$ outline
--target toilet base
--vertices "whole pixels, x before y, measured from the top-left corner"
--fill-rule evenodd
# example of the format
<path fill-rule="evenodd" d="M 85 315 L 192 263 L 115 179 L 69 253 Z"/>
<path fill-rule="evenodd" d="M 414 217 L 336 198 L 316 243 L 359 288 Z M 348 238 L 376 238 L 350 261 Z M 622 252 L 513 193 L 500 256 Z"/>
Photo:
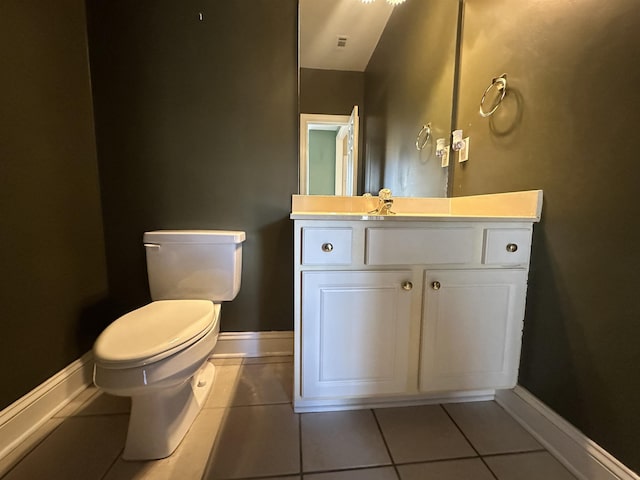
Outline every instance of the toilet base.
<path fill-rule="evenodd" d="M 148 460 L 164 458 L 172 454 L 183 439 L 202 407 L 212 386 L 215 372 L 215 368 L 210 362 L 205 362 L 189 381 L 177 386 L 156 390 L 151 393 L 132 397 L 131 412 L 125 448 L 123 454 L 123 460 Z"/>

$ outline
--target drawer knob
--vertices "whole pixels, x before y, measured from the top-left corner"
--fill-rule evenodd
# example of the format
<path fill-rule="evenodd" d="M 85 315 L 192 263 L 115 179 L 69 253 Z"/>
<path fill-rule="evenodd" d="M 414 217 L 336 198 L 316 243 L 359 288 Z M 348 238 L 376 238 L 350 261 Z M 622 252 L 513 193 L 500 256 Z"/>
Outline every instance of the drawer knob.
<path fill-rule="evenodd" d="M 403 290 L 408 291 L 412 290 L 413 286 L 412 282 L 408 281 L 404 281 L 401 285 L 401 286 Z"/>
<path fill-rule="evenodd" d="M 323 252 L 332 252 L 334 247 L 333 246 L 331 243 L 326 243 L 322 244 L 321 248 Z"/>
<path fill-rule="evenodd" d="M 438 290 L 442 287 L 441 286 L 440 282 L 436 281 L 435 281 L 433 282 L 432 282 L 431 286 L 433 290 Z"/>
<path fill-rule="evenodd" d="M 511 253 L 516 252 L 518 249 L 518 245 L 514 243 L 510 243 L 506 245 L 506 250 Z"/>

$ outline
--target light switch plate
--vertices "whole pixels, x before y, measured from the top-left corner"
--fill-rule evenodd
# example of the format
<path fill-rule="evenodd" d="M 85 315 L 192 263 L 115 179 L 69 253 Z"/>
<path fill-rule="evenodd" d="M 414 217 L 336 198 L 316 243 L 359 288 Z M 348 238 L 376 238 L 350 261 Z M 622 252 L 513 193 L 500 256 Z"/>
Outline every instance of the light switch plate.
<path fill-rule="evenodd" d="M 465 146 L 459 151 L 458 158 L 459 163 L 466 162 L 469 158 L 469 150 L 470 138 L 468 137 L 464 139 Z"/>
<path fill-rule="evenodd" d="M 441 158 L 441 167 L 447 167 L 449 164 L 450 146 L 445 146 L 442 157 Z"/>

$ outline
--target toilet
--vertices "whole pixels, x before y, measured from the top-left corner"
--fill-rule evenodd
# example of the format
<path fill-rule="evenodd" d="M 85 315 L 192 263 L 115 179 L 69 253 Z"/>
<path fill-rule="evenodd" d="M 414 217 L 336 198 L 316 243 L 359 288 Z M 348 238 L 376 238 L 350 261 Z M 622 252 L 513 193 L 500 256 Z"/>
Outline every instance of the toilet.
<path fill-rule="evenodd" d="M 111 395 L 132 397 L 131 411 L 125 448 L 123 454 L 124 460 L 146 460 L 163 458 L 171 455 L 187 432 L 204 403 L 213 381 L 215 367 L 207 361 L 216 343 L 220 326 L 220 302 L 234 300 L 240 288 L 242 257 L 242 243 L 246 233 L 238 231 L 186 230 L 182 231 L 153 231 L 144 233 L 143 240 L 146 253 L 148 277 L 152 302 L 117 319 L 102 332 L 93 346 L 95 361 L 93 379 L 96 386 Z"/>

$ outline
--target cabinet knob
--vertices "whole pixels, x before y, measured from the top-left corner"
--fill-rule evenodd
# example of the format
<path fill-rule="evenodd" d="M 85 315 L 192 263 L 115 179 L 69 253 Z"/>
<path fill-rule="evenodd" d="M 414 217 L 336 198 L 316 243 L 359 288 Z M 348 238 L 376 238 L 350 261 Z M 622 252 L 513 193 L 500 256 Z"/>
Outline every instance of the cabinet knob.
<path fill-rule="evenodd" d="M 402 289 L 408 291 L 412 290 L 413 286 L 412 282 L 408 281 L 404 281 L 401 285 Z"/>
<path fill-rule="evenodd" d="M 511 253 L 516 252 L 518 249 L 518 245 L 514 243 L 510 243 L 506 245 L 506 250 Z"/>
<path fill-rule="evenodd" d="M 334 247 L 333 246 L 331 243 L 326 243 L 322 244 L 321 248 L 323 252 L 332 252 Z"/>
<path fill-rule="evenodd" d="M 436 281 L 435 281 L 433 282 L 432 282 L 431 286 L 433 290 L 438 290 L 442 287 L 441 286 L 440 282 Z"/>

